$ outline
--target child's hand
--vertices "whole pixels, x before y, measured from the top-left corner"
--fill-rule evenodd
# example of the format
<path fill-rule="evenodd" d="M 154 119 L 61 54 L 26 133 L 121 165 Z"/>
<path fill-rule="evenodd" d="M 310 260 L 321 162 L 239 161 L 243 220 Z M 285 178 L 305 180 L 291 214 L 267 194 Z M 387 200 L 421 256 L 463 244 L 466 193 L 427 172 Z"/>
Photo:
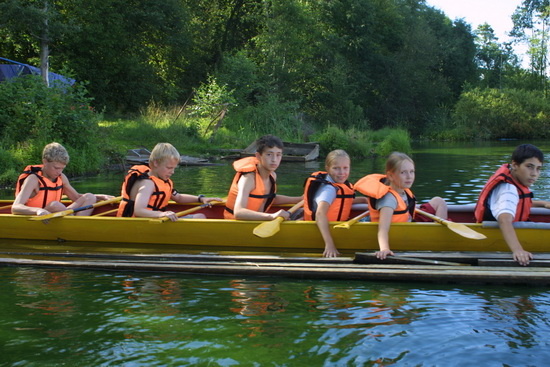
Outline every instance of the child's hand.
<path fill-rule="evenodd" d="M 276 217 L 281 217 L 285 220 L 288 220 L 290 217 L 290 212 L 289 212 L 286 210 L 279 210 L 278 212 L 274 213 L 273 214 L 273 219 L 278 218 Z"/>
<path fill-rule="evenodd" d="M 383 250 L 376 252 L 376 257 L 381 260 L 385 260 L 387 256 L 394 256 L 394 254 L 391 250 L 387 249 L 389 250 Z"/>

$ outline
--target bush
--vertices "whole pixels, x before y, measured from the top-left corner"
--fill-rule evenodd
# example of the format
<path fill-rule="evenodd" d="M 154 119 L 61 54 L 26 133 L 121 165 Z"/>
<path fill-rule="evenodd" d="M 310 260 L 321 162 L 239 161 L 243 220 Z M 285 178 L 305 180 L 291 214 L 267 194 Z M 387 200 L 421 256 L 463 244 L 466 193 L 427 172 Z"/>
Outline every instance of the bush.
<path fill-rule="evenodd" d="M 509 138 L 547 138 L 550 134 L 550 106 L 542 92 L 511 89 L 483 89 L 475 88 L 462 94 L 455 108 L 453 119 L 457 129 L 471 132 L 470 138 L 494 139 Z"/>
<path fill-rule="evenodd" d="M 19 156 L 27 164 L 40 162 L 42 148 L 45 144 L 56 141 L 64 145 L 70 151 L 72 164 L 67 167 L 67 173 L 83 173 L 89 170 L 97 170 L 101 163 L 101 142 L 98 133 L 98 127 L 99 115 L 92 110 L 90 106 L 91 99 L 86 96 L 86 90 L 83 85 L 77 84 L 69 88 L 48 88 L 38 76 L 26 75 L 0 84 L 0 147 L 10 152 L 13 157 Z M 85 156 L 85 161 L 78 158 L 81 154 Z"/>
<path fill-rule="evenodd" d="M 411 145 L 411 140 L 409 134 L 406 130 L 400 129 L 392 129 L 386 128 L 377 131 L 373 134 L 376 141 L 379 141 L 375 149 L 375 153 L 380 156 L 386 156 L 395 151 L 404 152 L 402 153 L 411 154 L 412 150 Z"/>
<path fill-rule="evenodd" d="M 228 129 L 235 132 L 239 132 L 245 136 L 249 136 L 249 140 L 253 141 L 258 137 L 267 134 L 272 134 L 278 136 L 284 140 L 298 141 L 302 141 L 302 122 L 300 118 L 301 115 L 297 104 L 292 102 L 286 102 L 281 100 L 276 93 L 270 93 L 264 96 L 257 96 L 258 103 L 254 105 L 249 105 L 229 115 L 224 125 Z"/>
<path fill-rule="evenodd" d="M 361 131 L 352 128 L 352 129 L 346 131 L 334 126 L 329 126 L 323 130 L 320 134 L 314 135 L 315 140 L 319 142 L 321 147 L 321 154 L 326 155 L 331 151 L 337 149 L 344 149 L 351 157 L 366 157 L 372 155 L 373 147 L 372 138 L 369 134 L 369 132 Z"/>

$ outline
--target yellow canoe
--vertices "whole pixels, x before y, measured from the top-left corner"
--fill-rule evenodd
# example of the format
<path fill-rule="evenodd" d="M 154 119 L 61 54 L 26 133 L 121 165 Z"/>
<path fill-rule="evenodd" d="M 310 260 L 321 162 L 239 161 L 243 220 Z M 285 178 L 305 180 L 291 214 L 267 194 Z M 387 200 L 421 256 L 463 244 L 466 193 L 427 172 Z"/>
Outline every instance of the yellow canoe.
<path fill-rule="evenodd" d="M 52 219 L 47 223 L 29 220 L 30 216 L 8 215 L 11 201 L 0 201 L 0 239 L 90 242 L 92 248 L 101 247 L 101 243 L 115 243 L 129 247 L 137 245 L 154 248 L 160 250 L 165 246 L 166 250 L 181 247 L 191 247 L 206 251 L 212 249 L 256 251 L 323 252 L 324 245 L 316 223 L 307 221 L 286 221 L 281 223 L 279 231 L 271 237 L 261 238 L 253 234 L 254 229 L 263 222 L 255 221 L 236 221 L 219 219 L 223 212 L 223 205 L 200 209 L 209 219 L 181 219 L 176 222 L 160 222 L 142 218 L 118 218 L 111 215 L 99 216 L 69 216 Z M 449 215 L 451 220 L 461 222 L 469 228 L 484 235 L 487 239 L 475 240 L 465 238 L 439 223 L 396 223 L 391 226 L 390 235 L 392 250 L 397 251 L 480 251 L 484 252 L 509 251 L 498 228 L 495 223 L 476 224 L 467 222 L 472 216 L 473 205 L 451 206 Z M 347 254 L 377 249 L 377 223 L 359 222 L 347 229 L 331 229 L 337 248 Z M 550 209 L 533 209 L 532 216 L 537 222 L 519 223 L 516 231 L 520 241 L 528 252 L 548 252 L 550 240 L 550 222 Z M 173 204 L 169 209 L 178 212 L 197 205 L 188 206 Z M 109 205 L 95 210 L 113 210 L 113 206 Z M 361 208 L 353 214 L 360 214 Z"/>

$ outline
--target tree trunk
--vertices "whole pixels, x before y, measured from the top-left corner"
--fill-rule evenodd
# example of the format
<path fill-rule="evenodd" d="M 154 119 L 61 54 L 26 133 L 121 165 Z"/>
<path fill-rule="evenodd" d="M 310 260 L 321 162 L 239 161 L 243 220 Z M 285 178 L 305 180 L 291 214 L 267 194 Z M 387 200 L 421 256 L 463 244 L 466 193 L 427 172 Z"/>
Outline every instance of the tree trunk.
<path fill-rule="evenodd" d="M 48 25 L 48 1 L 45 1 L 44 12 L 46 15 L 44 19 L 44 30 L 41 35 L 40 42 L 40 67 L 42 79 L 49 88 L 49 48 Z"/>

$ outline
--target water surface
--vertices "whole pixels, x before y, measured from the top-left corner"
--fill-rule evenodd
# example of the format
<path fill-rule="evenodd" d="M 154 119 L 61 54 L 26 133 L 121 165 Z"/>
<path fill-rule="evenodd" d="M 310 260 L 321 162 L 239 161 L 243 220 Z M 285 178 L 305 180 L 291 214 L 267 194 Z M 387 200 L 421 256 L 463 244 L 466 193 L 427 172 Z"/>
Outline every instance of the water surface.
<path fill-rule="evenodd" d="M 88 271 L 22 268 L 0 268 L 0 325 L 1 365 L 12 366 L 266 366 L 465 366 L 474 364 L 482 366 L 544 366 L 550 356 L 550 294 L 549 289 L 488 286 L 465 286 L 386 283 L 351 281 L 296 280 L 163 274 L 94 272 Z"/>
<path fill-rule="evenodd" d="M 550 291 L 546 288 L 513 286 L 449 285 L 351 281 L 296 280 L 250 277 L 222 277 L 162 273 L 98 272 L 57 269 L 0 267 L 0 366 L 364 366 L 545 366 L 550 358 Z M 417 177 L 413 190 L 421 202 L 437 194 L 451 203 L 474 203 L 484 182 L 499 165 L 508 161 L 513 149 L 519 141 L 476 144 L 429 144 L 415 146 Z M 173 177 L 176 187 L 185 193 L 225 196 L 233 175 L 230 162 L 221 161 L 219 166 L 180 168 Z M 309 173 L 323 168 L 323 162 L 283 163 L 279 170 L 279 192 L 291 195 L 301 195 L 303 182 Z M 75 178 L 70 181 L 81 192 L 119 194 L 124 172 L 120 170 L 86 178 Z M 383 159 L 353 160 L 351 181 L 382 169 Z M 550 173 L 546 169 L 533 189 L 537 198 L 550 200 Z M 13 198 L 13 189 L 0 190 L 1 198 Z M 550 151 L 550 143 L 537 143 L 543 151 Z M 6 249 L 11 244 L 0 240 Z"/>

